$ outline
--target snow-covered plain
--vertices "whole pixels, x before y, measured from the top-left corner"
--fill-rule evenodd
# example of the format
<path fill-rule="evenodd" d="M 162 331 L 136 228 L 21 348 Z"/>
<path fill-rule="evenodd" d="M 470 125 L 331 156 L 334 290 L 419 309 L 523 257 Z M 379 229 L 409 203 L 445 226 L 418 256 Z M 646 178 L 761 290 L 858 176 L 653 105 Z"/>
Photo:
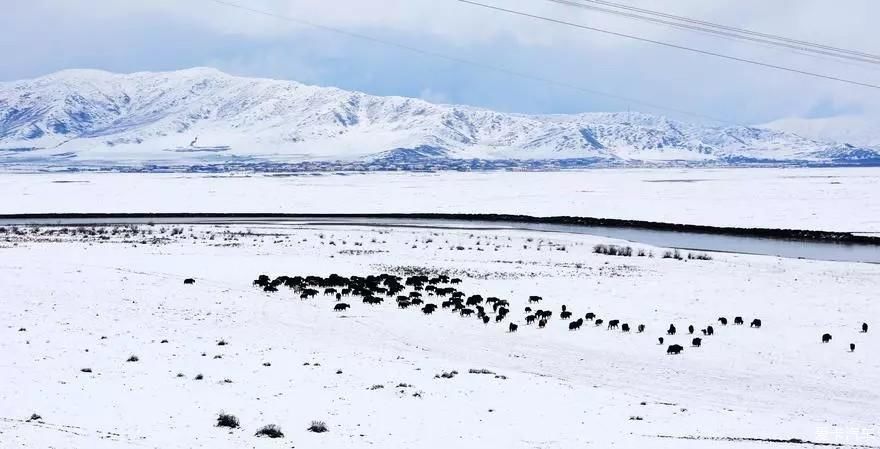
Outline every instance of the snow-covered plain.
<path fill-rule="evenodd" d="M 618 242 L 584 236 L 524 232 L 284 226 L 270 224 L 249 226 L 185 226 L 177 236 L 170 226 L 139 226 L 138 231 L 68 232 L 50 228 L 0 233 L 0 317 L 0 448 L 112 448 L 275 447 L 393 448 L 754 447 L 771 447 L 769 443 L 747 438 L 816 441 L 880 447 L 880 342 L 875 331 L 859 333 L 859 323 L 880 318 L 880 270 L 876 266 L 713 253 L 713 261 L 661 259 L 662 249 L 637 246 L 659 257 L 611 257 L 591 253 L 593 244 Z M 287 289 L 268 294 L 250 285 L 258 274 L 366 275 L 387 272 L 401 274 L 412 267 L 463 278 L 460 291 L 511 300 L 510 319 L 488 325 L 441 310 L 430 316 L 384 304 L 371 307 L 350 296 L 351 310 L 337 314 L 331 295 L 302 301 Z M 574 332 L 558 316 L 563 303 L 578 317 L 592 311 L 602 319 L 647 325 L 645 333 L 625 333 L 589 323 Z M 538 307 L 555 312 L 545 330 L 523 323 L 527 296 L 544 296 Z M 691 348 L 686 325 L 716 327 L 701 348 Z M 213 426 L 220 410 L 240 418 L 241 429 L 230 431 Z M 254 437 L 257 427 L 272 423 L 282 427 L 283 441 Z M 324 420 L 331 430 L 321 435 L 305 431 L 311 420 Z M 717 317 L 744 316 L 747 326 L 720 326 Z M 666 355 L 669 342 L 686 346 L 680 356 Z M 668 324 L 675 323 L 680 335 L 665 336 Z M 762 329 L 748 328 L 752 318 L 763 319 Z M 434 377 L 454 369 L 460 374 L 450 379 Z M 517 333 L 507 332 L 509 320 L 521 324 Z M 834 334 L 830 344 L 819 343 L 823 332 Z M 468 369 L 486 369 L 496 374 L 470 374 Z M 196 285 L 182 285 L 185 277 L 195 277 Z"/>
<path fill-rule="evenodd" d="M 720 226 L 780 228 L 873 233 L 880 233 L 880 168 L 788 169 L 611 169 L 557 172 L 476 172 L 307 174 L 285 175 L 259 174 L 227 175 L 182 174 L 0 174 L 0 213 L 131 212 L 382 213 L 502 213 L 541 216 L 565 215 L 629 219 Z"/>

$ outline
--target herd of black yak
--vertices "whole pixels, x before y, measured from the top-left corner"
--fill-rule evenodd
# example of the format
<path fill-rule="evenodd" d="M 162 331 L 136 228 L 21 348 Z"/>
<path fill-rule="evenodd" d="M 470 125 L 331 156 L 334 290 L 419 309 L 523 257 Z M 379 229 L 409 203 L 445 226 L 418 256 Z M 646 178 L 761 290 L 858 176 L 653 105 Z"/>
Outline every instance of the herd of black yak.
<path fill-rule="evenodd" d="M 364 304 L 377 305 L 393 299 L 399 309 L 418 308 L 427 316 L 436 312 L 438 301 L 442 309 L 448 309 L 462 317 L 473 317 L 488 325 L 492 321 L 499 323 L 505 320 L 510 312 L 509 301 L 495 297 L 484 297 L 478 294 L 469 296 L 452 286 L 461 284 L 461 279 L 440 275 L 431 277 L 424 275 L 412 275 L 405 278 L 384 273 L 377 275 L 343 277 L 333 273 L 327 277 L 313 276 L 280 276 L 273 279 L 263 273 L 252 284 L 268 292 L 277 292 L 281 286 L 290 289 L 302 299 L 314 298 L 320 294 L 335 297 L 334 311 L 345 311 L 352 306 L 342 300 L 359 296 Z M 533 309 L 531 305 L 537 306 L 543 299 L 539 296 L 530 296 L 524 309 L 526 326 L 536 324 L 540 328 L 544 328 L 555 313 L 551 310 Z M 591 311 L 576 319 L 566 305 L 562 305 L 559 314 L 560 319 L 567 320 L 569 331 L 577 331 L 589 320 L 596 327 L 604 325 L 606 321 Z M 630 323 L 622 323 L 616 318 L 607 321 L 607 330 L 631 331 Z M 667 347 L 667 354 L 680 354 L 684 348 L 677 343 Z M 699 331 L 705 337 L 714 335 L 714 325 L 708 325 Z M 692 337 L 691 346 L 697 348 L 702 347 L 703 337 Z M 666 332 L 667 336 L 675 336 L 678 331 L 674 324 L 670 324 Z M 750 327 L 759 329 L 762 325 L 761 319 L 751 319 Z M 744 325 L 745 321 L 740 315 L 733 318 L 733 325 Z M 508 332 L 517 332 L 519 325 L 511 321 L 508 325 Z M 645 333 L 646 324 L 637 324 L 636 333 Z M 728 325 L 727 317 L 720 317 L 716 320 L 722 326 Z M 687 328 L 687 335 L 696 334 L 696 328 L 690 324 Z M 827 333 L 822 336 L 822 343 L 831 342 L 832 336 Z M 863 334 L 869 330 L 866 322 L 860 327 Z M 659 346 L 664 344 L 664 337 L 658 337 Z M 855 345 L 851 342 L 849 351 L 854 351 Z M 184 283 L 191 284 L 195 280 L 187 279 Z"/>

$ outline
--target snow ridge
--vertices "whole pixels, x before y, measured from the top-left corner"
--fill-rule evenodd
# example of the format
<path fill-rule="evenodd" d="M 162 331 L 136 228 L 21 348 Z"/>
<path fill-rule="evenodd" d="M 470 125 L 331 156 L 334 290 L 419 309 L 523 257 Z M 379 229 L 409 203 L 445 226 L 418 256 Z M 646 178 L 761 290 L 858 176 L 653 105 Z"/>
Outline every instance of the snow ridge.
<path fill-rule="evenodd" d="M 661 116 L 638 113 L 590 113 L 571 115 L 529 115 L 502 113 L 473 107 L 437 104 L 411 98 L 375 96 L 333 88 L 311 86 L 291 81 L 235 77 L 211 68 L 194 68 L 179 71 L 118 74 L 95 70 L 67 70 L 31 80 L 0 83 L 0 165 L 141 167 L 159 163 L 181 166 L 239 163 L 290 164 L 320 161 L 367 164 L 381 159 L 405 168 L 413 160 L 556 161 L 575 160 L 622 165 L 719 163 L 729 165 L 759 162 L 791 162 L 829 164 L 880 163 L 880 152 L 876 148 L 813 140 L 792 133 L 752 127 L 714 127 L 675 121 Z"/>

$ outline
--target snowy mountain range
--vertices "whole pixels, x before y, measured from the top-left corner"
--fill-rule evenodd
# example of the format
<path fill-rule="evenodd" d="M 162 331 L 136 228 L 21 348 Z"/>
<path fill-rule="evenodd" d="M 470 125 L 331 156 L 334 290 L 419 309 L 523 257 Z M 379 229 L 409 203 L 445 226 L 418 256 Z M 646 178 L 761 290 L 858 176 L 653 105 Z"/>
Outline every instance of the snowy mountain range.
<path fill-rule="evenodd" d="M 411 98 L 378 96 L 288 81 L 235 77 L 207 67 L 170 72 L 121 74 L 92 70 L 68 70 L 30 80 L 0 83 L 0 167 L 48 169 L 213 169 L 238 168 L 275 169 L 365 168 L 369 169 L 535 167 L 666 165 L 814 164 L 855 165 L 880 163 L 880 148 L 819 141 L 777 130 L 738 126 L 721 127 L 692 124 L 641 113 L 590 113 L 571 115 L 529 115 L 502 113 L 474 107 L 437 104 Z"/>

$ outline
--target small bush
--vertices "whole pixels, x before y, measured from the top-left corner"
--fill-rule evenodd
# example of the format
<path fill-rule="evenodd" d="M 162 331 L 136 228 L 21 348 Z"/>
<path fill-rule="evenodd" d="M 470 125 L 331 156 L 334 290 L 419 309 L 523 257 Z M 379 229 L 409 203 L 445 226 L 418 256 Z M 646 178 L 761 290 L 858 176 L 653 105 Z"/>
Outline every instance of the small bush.
<path fill-rule="evenodd" d="M 625 247 L 614 245 L 597 244 L 593 248 L 594 253 L 606 255 L 617 256 L 631 257 L 633 253 L 633 249 L 629 246 Z"/>
<path fill-rule="evenodd" d="M 261 437 L 265 436 L 271 438 L 283 438 L 284 436 L 279 426 L 273 424 L 269 424 L 259 429 L 255 434 L 255 436 Z"/>
<path fill-rule="evenodd" d="M 127 360 L 127 362 L 137 362 L 139 361 L 139 357 L 135 355 L 131 355 Z"/>
<path fill-rule="evenodd" d="M 29 421 L 41 421 L 42 419 L 42 418 L 39 414 L 33 413 L 28 420 Z"/>
<path fill-rule="evenodd" d="M 230 414 L 220 413 L 218 416 L 216 426 L 217 427 L 237 428 L 240 426 L 238 418 Z"/>
<path fill-rule="evenodd" d="M 204 377 L 202 373 L 198 374 L 193 378 L 196 380 L 203 380 Z"/>
<path fill-rule="evenodd" d="M 444 372 L 435 376 L 435 378 L 443 378 L 450 379 L 456 376 L 458 372 L 454 370 L 449 372 Z"/>
<path fill-rule="evenodd" d="M 92 373 L 92 372 L 91 368 L 82 368 L 80 371 L 84 373 Z"/>
<path fill-rule="evenodd" d="M 372 386 L 368 389 L 372 391 L 373 390 L 383 389 L 384 387 L 384 385 L 380 384 L 376 384 Z"/>
<path fill-rule="evenodd" d="M 228 342 L 222 339 L 217 342 L 218 347 L 219 346 L 224 346 L 228 344 Z"/>
<path fill-rule="evenodd" d="M 688 253 L 688 259 L 695 260 L 700 260 L 707 261 L 712 260 L 712 257 L 707 254 L 703 253 Z"/>
<path fill-rule="evenodd" d="M 487 369 L 471 369 L 470 368 L 469 373 L 474 374 L 492 374 L 494 375 L 495 373 Z"/>
<path fill-rule="evenodd" d="M 310 425 L 307 430 L 311 432 L 318 433 L 323 433 L 328 431 L 329 430 L 326 425 L 323 421 L 312 421 Z"/>

